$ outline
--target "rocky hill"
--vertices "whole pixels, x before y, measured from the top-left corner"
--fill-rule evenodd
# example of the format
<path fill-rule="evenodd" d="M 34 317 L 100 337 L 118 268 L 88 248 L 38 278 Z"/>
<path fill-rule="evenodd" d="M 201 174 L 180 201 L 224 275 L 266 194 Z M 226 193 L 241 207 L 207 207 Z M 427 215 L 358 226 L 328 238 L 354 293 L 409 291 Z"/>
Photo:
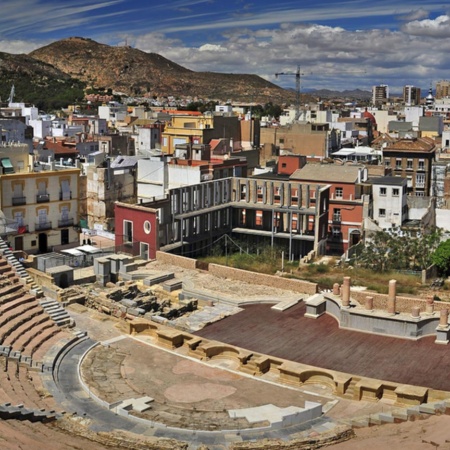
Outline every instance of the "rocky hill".
<path fill-rule="evenodd" d="M 34 51 L 28 55 L 35 59 L 50 64 L 61 71 L 86 83 L 90 87 L 110 89 L 130 95 L 169 96 L 195 96 L 207 99 L 225 101 L 229 99 L 245 102 L 269 102 L 279 103 L 292 101 L 294 97 L 293 93 L 285 90 L 255 75 L 239 74 L 226 74 L 210 72 L 197 72 L 189 70 L 155 53 L 148 53 L 126 46 L 114 47 L 98 43 L 90 39 L 74 37 L 58 41 Z"/>
<path fill-rule="evenodd" d="M 4 103 L 9 97 L 12 85 L 14 85 L 16 94 L 15 101 L 22 101 L 34 104 L 40 108 L 59 108 L 66 105 L 68 101 L 74 101 L 78 98 L 82 100 L 83 96 L 84 84 L 74 79 L 69 75 L 46 63 L 35 59 L 26 55 L 16 55 L 0 52 L 0 98 Z"/>

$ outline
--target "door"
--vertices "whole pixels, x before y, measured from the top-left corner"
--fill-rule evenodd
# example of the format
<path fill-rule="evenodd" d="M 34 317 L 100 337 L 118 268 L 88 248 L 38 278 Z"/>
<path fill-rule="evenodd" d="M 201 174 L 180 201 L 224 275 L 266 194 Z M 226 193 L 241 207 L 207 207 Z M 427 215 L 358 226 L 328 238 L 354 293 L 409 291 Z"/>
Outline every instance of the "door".
<path fill-rule="evenodd" d="M 19 250 L 23 250 L 23 237 L 21 236 L 17 236 L 16 235 L 14 244 L 14 248 L 17 252 Z"/>
<path fill-rule="evenodd" d="M 69 229 L 62 229 L 61 232 L 61 245 L 64 245 L 69 244 Z"/>
<path fill-rule="evenodd" d="M 48 248 L 47 247 L 48 243 L 47 234 L 45 233 L 39 233 L 38 238 L 38 247 L 39 253 L 46 253 L 48 252 Z"/>
<path fill-rule="evenodd" d="M 149 258 L 149 245 L 146 243 L 141 242 L 140 245 L 140 258 L 144 260 L 148 260 Z"/>

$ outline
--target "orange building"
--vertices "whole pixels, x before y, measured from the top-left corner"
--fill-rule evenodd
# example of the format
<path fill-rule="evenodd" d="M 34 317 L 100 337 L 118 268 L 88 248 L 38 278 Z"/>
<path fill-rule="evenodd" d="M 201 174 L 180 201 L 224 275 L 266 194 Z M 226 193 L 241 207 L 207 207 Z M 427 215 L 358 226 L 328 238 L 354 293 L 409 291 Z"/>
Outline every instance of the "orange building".
<path fill-rule="evenodd" d="M 370 195 L 366 195 L 367 189 L 363 183 L 367 180 L 367 170 L 363 165 L 353 164 L 340 165 L 332 164 L 308 164 L 294 172 L 290 178 L 291 181 L 297 181 L 303 183 L 323 183 L 331 186 L 330 192 L 328 226 L 327 253 L 340 255 L 359 242 L 362 236 L 364 218 L 369 216 L 369 207 Z"/>

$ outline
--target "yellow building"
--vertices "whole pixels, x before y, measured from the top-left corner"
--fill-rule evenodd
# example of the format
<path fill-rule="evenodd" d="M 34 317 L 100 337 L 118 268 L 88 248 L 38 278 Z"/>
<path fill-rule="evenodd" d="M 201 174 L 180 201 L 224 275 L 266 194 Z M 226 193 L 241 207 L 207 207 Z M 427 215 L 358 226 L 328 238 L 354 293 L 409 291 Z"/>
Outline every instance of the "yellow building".
<path fill-rule="evenodd" d="M 79 235 L 77 229 L 73 227 L 78 225 L 78 212 L 79 190 L 78 181 L 81 169 L 75 168 L 63 168 L 59 169 L 52 163 L 44 165 L 32 163 L 32 155 L 29 154 L 27 145 L 15 144 L 7 146 L 0 146 L 0 163 L 3 173 L 0 174 L 0 193 L 1 209 L 5 218 L 8 223 L 14 223 L 13 227 L 5 227 L 1 230 L 3 238 L 8 241 L 14 250 L 23 250 L 29 253 L 44 253 L 66 247 L 70 247 L 79 242 Z"/>
<path fill-rule="evenodd" d="M 162 134 L 161 148 L 163 153 L 169 154 L 173 154 L 175 150 L 175 146 L 181 144 L 208 144 L 213 139 L 219 139 L 223 138 L 228 139 L 231 145 L 241 141 L 241 131 L 238 117 L 234 116 L 215 115 L 211 113 L 200 114 L 198 113 L 185 111 L 184 114 L 173 114 L 170 123 L 166 125 L 164 132 Z"/>

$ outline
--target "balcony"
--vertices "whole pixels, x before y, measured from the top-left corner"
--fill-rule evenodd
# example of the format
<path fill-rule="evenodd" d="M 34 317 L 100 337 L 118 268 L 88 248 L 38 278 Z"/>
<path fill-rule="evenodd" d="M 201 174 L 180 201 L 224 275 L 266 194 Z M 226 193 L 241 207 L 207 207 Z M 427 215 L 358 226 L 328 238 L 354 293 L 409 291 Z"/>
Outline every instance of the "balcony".
<path fill-rule="evenodd" d="M 71 200 L 72 198 L 72 192 L 70 191 L 68 192 L 60 192 L 59 195 L 59 199 L 60 201 Z"/>
<path fill-rule="evenodd" d="M 50 197 L 49 194 L 38 194 L 36 197 L 36 203 L 43 203 L 48 202 L 50 201 Z"/>
<path fill-rule="evenodd" d="M 342 217 L 341 214 L 333 214 L 332 217 L 332 221 L 338 223 L 339 223 L 342 221 Z"/>
<path fill-rule="evenodd" d="M 66 218 L 68 219 L 64 219 L 58 220 L 58 226 L 59 228 L 64 227 L 69 227 L 74 225 L 74 219 L 72 218 Z"/>
<path fill-rule="evenodd" d="M 24 196 L 20 196 L 22 197 L 12 197 L 12 205 L 15 206 L 25 205 L 26 203 L 26 197 Z"/>
<path fill-rule="evenodd" d="M 35 230 L 37 231 L 41 231 L 45 230 L 52 229 L 52 222 L 44 221 L 46 222 L 41 221 L 37 223 L 35 223 Z"/>

